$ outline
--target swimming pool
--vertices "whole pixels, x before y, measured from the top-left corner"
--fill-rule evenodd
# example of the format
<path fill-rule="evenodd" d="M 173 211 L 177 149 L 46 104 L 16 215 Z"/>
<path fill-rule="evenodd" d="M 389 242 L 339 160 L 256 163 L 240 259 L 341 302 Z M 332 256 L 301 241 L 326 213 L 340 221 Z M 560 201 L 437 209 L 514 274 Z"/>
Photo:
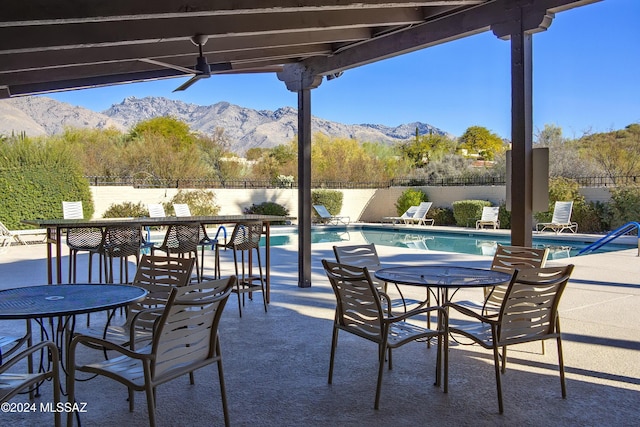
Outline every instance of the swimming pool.
<path fill-rule="evenodd" d="M 333 242 L 347 244 L 351 241 L 358 243 L 365 242 L 377 245 L 479 255 L 493 257 L 497 244 L 510 245 L 510 239 L 509 235 L 499 236 L 473 232 L 453 233 L 431 230 L 388 229 L 380 227 L 359 226 L 340 228 L 336 227 L 328 228 L 312 228 L 312 243 Z M 575 235 L 567 235 L 565 240 L 560 237 L 534 236 L 532 246 L 538 248 L 545 247 L 549 248 L 549 259 L 557 259 L 577 256 L 579 251 L 593 241 L 578 241 Z M 272 227 L 270 242 L 271 246 L 298 245 L 298 235 L 296 229 L 289 228 L 282 230 Z M 636 244 L 609 243 L 594 253 L 605 252 L 635 248 Z M 264 246 L 264 236 L 261 241 L 261 246 Z"/>

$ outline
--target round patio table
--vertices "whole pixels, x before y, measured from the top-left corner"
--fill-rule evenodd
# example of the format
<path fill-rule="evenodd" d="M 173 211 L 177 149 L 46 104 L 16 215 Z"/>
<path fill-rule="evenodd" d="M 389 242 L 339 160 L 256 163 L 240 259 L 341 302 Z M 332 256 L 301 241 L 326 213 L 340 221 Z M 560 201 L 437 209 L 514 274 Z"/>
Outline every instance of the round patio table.
<path fill-rule="evenodd" d="M 39 323 L 43 335 L 47 335 L 46 328 L 42 319 L 48 318 L 52 336 L 60 353 L 60 361 L 62 369 L 66 373 L 64 357 L 66 353 L 68 342 L 73 335 L 75 315 L 114 309 L 142 299 L 147 295 L 147 290 L 135 286 L 127 285 L 99 284 L 63 284 L 59 285 L 42 285 L 8 289 L 0 291 L 0 320 L 9 319 L 27 319 L 27 335 L 31 332 L 30 320 L 34 319 Z M 36 388 L 35 397 L 39 396 L 39 384 Z M 53 322 L 58 319 L 57 325 Z"/>
<path fill-rule="evenodd" d="M 128 285 L 94 284 L 62 284 L 60 285 L 46 285 L 7 289 L 0 291 L 0 319 L 28 319 L 61 317 L 107 310 L 120 307 L 139 300 L 146 296 L 147 291 L 139 287 Z"/>
<path fill-rule="evenodd" d="M 375 277 L 386 282 L 431 288 L 437 288 L 441 294 L 435 293 L 439 305 L 449 302 L 449 290 L 454 288 L 454 294 L 458 289 L 470 287 L 486 287 L 499 285 L 507 283 L 511 278 L 512 274 L 486 269 L 444 265 L 424 265 L 420 266 L 405 266 L 380 269 L 375 272 Z"/>

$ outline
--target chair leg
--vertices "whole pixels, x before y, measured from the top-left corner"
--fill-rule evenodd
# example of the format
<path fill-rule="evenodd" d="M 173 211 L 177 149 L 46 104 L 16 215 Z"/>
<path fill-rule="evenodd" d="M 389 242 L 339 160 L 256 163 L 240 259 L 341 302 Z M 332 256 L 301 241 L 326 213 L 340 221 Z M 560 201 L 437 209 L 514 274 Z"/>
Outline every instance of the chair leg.
<path fill-rule="evenodd" d="M 205 249 L 205 245 L 201 245 L 201 254 L 200 271 L 200 275 L 201 281 L 204 280 L 204 261 Z M 197 257 L 197 250 L 196 252 L 196 259 Z M 214 278 L 215 276 L 215 271 L 214 273 Z"/>
<path fill-rule="evenodd" d="M 557 339 L 557 343 L 558 359 L 560 380 L 561 382 L 562 397 L 566 399 L 566 388 L 564 366 L 564 362 L 563 358 L 562 345 L 560 331 L 560 325 L 559 316 L 556 319 L 556 331 L 558 335 Z"/>
<path fill-rule="evenodd" d="M 218 367 L 218 372 L 220 388 L 222 405 L 223 409 L 223 413 L 226 427 L 230 426 L 226 392 L 226 388 L 224 378 L 222 358 L 219 341 L 217 338 L 216 343 L 216 352 L 219 358 L 217 363 Z"/>
<path fill-rule="evenodd" d="M 503 375 L 506 371 L 507 350 L 507 349 L 506 345 L 505 347 L 504 345 L 502 348 L 502 366 L 501 371 Z"/>
<path fill-rule="evenodd" d="M 259 246 L 257 249 L 256 247 L 258 265 L 259 269 L 259 275 L 262 292 L 263 303 L 265 312 L 267 312 L 267 304 L 265 288 L 261 263 Z"/>
<path fill-rule="evenodd" d="M 381 391 L 383 371 L 385 359 L 386 347 L 387 341 L 385 337 L 379 347 L 379 364 L 378 375 L 374 408 L 375 410 L 379 409 L 379 403 Z"/>
<path fill-rule="evenodd" d="M 147 398 L 147 403 L 150 427 L 155 427 L 156 423 L 155 410 L 155 390 L 150 381 L 151 377 L 150 367 L 148 363 L 144 362 L 144 367 L 143 367 L 145 374 L 145 390 Z"/>
<path fill-rule="evenodd" d="M 330 359 L 330 363 L 328 377 L 328 384 L 332 384 L 332 377 L 334 365 L 335 350 L 336 350 L 338 338 L 338 329 L 335 325 L 335 320 L 334 322 L 331 349 Z"/>
<path fill-rule="evenodd" d="M 220 259 L 219 248 L 216 244 L 214 255 L 214 278 L 216 279 L 220 279 L 221 275 L 220 274 Z"/>
<path fill-rule="evenodd" d="M 501 386 L 500 362 L 499 359 L 499 349 L 496 344 L 497 340 L 495 328 L 492 327 L 493 352 L 494 354 L 494 365 L 496 380 L 497 393 L 498 395 L 499 411 L 502 415 L 503 411 L 503 402 Z"/>
<path fill-rule="evenodd" d="M 198 283 L 201 283 L 203 279 L 202 278 L 201 268 L 202 268 L 198 259 L 197 248 L 195 252 L 194 251 L 195 258 L 195 262 L 196 278 Z"/>
<path fill-rule="evenodd" d="M 74 283 L 75 281 L 74 273 L 75 271 L 75 266 L 73 260 L 74 260 L 75 250 L 71 249 L 69 253 L 68 282 L 69 283 Z"/>
<path fill-rule="evenodd" d="M 237 252 L 234 248 L 233 252 L 235 271 L 237 279 L 236 282 L 236 286 L 238 301 L 239 313 L 239 317 L 242 317 L 242 312 L 241 295 L 241 290 L 240 288 L 241 284 L 244 280 L 244 264 L 243 267 L 243 277 L 239 276 L 238 271 L 237 256 Z"/>

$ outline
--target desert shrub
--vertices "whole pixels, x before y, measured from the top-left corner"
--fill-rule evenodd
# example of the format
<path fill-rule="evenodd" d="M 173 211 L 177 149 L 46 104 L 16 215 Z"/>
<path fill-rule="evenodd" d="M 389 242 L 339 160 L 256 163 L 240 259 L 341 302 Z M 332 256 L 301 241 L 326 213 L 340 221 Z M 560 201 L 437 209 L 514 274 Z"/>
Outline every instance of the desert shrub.
<path fill-rule="evenodd" d="M 427 217 L 434 219 L 434 224 L 437 225 L 446 226 L 451 225 L 455 225 L 455 220 L 452 209 L 443 207 L 432 207 L 427 214 Z"/>
<path fill-rule="evenodd" d="M 610 229 L 615 229 L 631 221 L 640 221 L 640 187 L 626 187 L 616 189 L 611 192 L 611 199 L 608 208 L 607 216 L 609 220 Z"/>
<path fill-rule="evenodd" d="M 148 216 L 148 212 L 147 207 L 140 202 L 136 203 L 130 202 L 124 202 L 119 204 L 111 204 L 108 208 L 103 214 L 103 218 L 112 218 L 143 217 Z"/>
<path fill-rule="evenodd" d="M 422 202 L 428 202 L 428 197 L 423 191 L 415 189 L 407 189 L 399 196 L 395 204 L 396 209 L 399 216 L 403 214 L 409 207 L 414 206 L 418 206 Z"/>
<path fill-rule="evenodd" d="M 506 202 L 502 202 L 500 205 L 499 213 L 499 217 L 498 217 L 500 224 L 500 228 L 503 229 L 510 229 L 511 227 L 511 212 L 507 210 L 506 206 Z"/>
<path fill-rule="evenodd" d="M 466 227 L 475 223 L 475 221 L 481 218 L 483 207 L 487 206 L 491 206 L 491 202 L 484 200 L 461 200 L 453 202 L 453 212 L 456 223 L 457 226 Z"/>
<path fill-rule="evenodd" d="M 264 202 L 260 204 L 252 204 L 251 206 L 244 209 L 244 214 L 253 214 L 268 215 L 283 216 L 285 217 L 289 215 L 289 210 L 283 206 L 274 202 Z M 272 221 L 271 224 L 276 225 L 281 225 L 286 224 L 286 221 Z"/>
<path fill-rule="evenodd" d="M 549 209 L 545 212 L 535 212 L 534 215 L 535 220 L 539 223 L 552 221 L 553 211 L 556 201 L 574 201 L 573 212 L 580 209 L 578 206 L 585 204 L 584 197 L 580 194 L 578 183 L 574 180 L 561 177 L 549 179 Z M 575 219 L 572 215 L 572 220 L 575 221 Z"/>
<path fill-rule="evenodd" d="M 589 202 L 587 203 L 574 204 L 571 220 L 578 223 L 578 229 L 580 232 L 591 233 L 600 233 L 606 230 L 610 229 L 610 225 L 607 205 L 601 202 Z"/>
<path fill-rule="evenodd" d="M 327 209 L 331 215 L 339 215 L 341 211 L 343 202 L 343 192 L 336 190 L 314 190 L 311 194 L 312 205 L 324 205 Z"/>
<path fill-rule="evenodd" d="M 166 213 L 174 213 L 173 204 L 188 204 L 192 216 L 213 216 L 218 214 L 221 208 L 215 204 L 215 193 L 209 190 L 179 190 L 173 198 L 169 202 L 163 203 Z"/>

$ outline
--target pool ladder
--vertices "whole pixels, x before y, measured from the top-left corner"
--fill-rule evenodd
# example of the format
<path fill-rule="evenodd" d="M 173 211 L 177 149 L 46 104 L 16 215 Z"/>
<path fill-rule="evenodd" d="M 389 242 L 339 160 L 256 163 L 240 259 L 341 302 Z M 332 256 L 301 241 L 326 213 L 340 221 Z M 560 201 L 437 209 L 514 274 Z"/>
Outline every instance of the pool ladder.
<path fill-rule="evenodd" d="M 634 230 L 634 229 L 638 230 L 638 256 L 640 256 L 640 223 L 632 221 L 607 234 L 607 235 L 579 251 L 578 255 L 590 253 L 596 250 L 606 244 L 621 236 L 626 234 Z"/>

